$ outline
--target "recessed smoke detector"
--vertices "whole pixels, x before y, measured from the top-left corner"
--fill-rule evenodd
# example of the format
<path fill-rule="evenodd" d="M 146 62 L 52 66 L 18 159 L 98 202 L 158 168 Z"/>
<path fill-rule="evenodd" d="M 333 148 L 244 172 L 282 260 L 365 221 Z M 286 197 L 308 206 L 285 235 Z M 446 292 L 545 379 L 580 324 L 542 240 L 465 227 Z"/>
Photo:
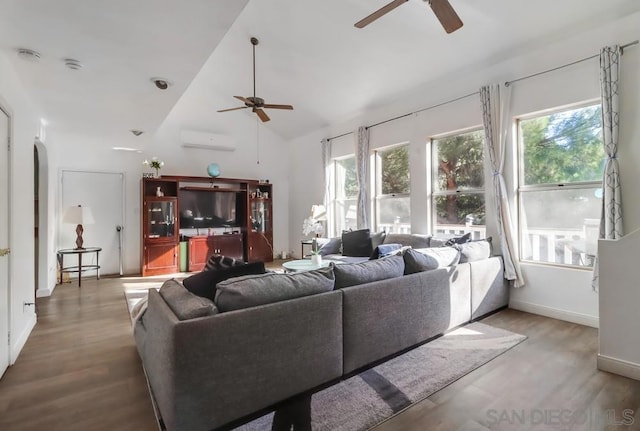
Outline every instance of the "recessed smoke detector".
<path fill-rule="evenodd" d="M 41 58 L 41 54 L 37 51 L 26 48 L 18 48 L 17 51 L 18 56 L 22 59 L 28 61 L 34 62 L 38 62 Z"/>
<path fill-rule="evenodd" d="M 78 70 L 82 69 L 83 65 L 77 60 L 69 58 L 64 58 L 63 61 L 66 67 L 73 70 Z"/>
<path fill-rule="evenodd" d="M 162 90 L 166 90 L 171 84 L 167 79 L 159 77 L 154 77 L 150 79 L 158 89 Z"/>
<path fill-rule="evenodd" d="M 138 136 L 142 135 L 145 132 L 140 130 L 135 129 L 131 129 L 130 132 L 137 137 Z"/>

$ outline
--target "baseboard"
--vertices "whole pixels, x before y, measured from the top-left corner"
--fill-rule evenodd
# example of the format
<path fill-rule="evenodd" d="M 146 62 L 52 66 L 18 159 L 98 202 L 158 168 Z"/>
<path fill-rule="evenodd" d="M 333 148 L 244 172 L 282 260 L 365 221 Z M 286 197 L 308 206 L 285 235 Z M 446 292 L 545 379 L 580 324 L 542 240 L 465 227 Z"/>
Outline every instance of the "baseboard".
<path fill-rule="evenodd" d="M 47 288 L 45 289 L 37 289 L 36 292 L 36 298 L 48 297 L 52 295 L 54 288 Z"/>
<path fill-rule="evenodd" d="M 13 365 L 16 361 L 30 334 L 35 326 L 37 321 L 37 317 L 35 313 L 30 315 L 30 317 L 23 332 L 16 339 L 14 343 L 13 341 L 11 347 L 10 360 L 10 365 Z"/>
<path fill-rule="evenodd" d="M 597 359 L 597 365 L 598 369 L 604 371 L 619 375 L 636 380 L 640 380 L 640 364 L 638 364 L 598 354 Z"/>
<path fill-rule="evenodd" d="M 508 307 L 518 310 L 540 315 L 591 327 L 599 328 L 599 319 L 598 317 L 550 307 L 523 301 L 511 300 Z"/>

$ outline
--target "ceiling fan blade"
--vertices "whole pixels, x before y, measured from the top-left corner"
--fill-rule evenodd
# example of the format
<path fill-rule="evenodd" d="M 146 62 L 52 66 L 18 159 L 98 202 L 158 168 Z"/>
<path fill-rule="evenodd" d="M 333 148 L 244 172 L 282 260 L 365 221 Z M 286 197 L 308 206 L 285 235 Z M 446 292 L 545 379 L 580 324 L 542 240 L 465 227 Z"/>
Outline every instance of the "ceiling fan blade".
<path fill-rule="evenodd" d="M 241 106 L 243 107 L 230 108 L 216 111 L 219 112 L 225 112 L 237 110 L 249 108 L 246 106 Z"/>
<path fill-rule="evenodd" d="M 292 110 L 294 109 L 292 105 L 287 105 L 269 104 L 265 104 L 261 107 L 265 108 L 274 109 L 281 109 Z"/>
<path fill-rule="evenodd" d="M 451 33 L 457 30 L 463 26 L 463 23 L 451 5 L 448 0 L 430 0 L 429 3 L 434 13 L 447 33 Z"/>
<path fill-rule="evenodd" d="M 235 98 L 242 101 L 243 102 L 251 106 L 255 105 L 254 104 L 252 101 L 244 97 L 240 96 L 232 96 Z"/>
<path fill-rule="evenodd" d="M 267 115 L 262 109 L 258 108 L 254 108 L 254 110 L 253 110 L 263 122 L 271 121 L 270 120 L 270 119 Z"/>
<path fill-rule="evenodd" d="M 358 28 L 362 28 L 366 26 L 404 3 L 409 0 L 395 0 L 390 3 L 384 6 L 363 19 L 357 22 L 354 26 Z"/>

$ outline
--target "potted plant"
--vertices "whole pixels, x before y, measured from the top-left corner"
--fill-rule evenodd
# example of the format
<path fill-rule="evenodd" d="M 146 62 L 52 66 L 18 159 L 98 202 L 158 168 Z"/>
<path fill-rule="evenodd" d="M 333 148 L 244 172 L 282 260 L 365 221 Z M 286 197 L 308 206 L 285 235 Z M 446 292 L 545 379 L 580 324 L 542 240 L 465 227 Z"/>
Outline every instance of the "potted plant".
<path fill-rule="evenodd" d="M 159 178 L 159 171 L 164 164 L 164 162 L 157 159 L 157 157 L 154 157 L 150 160 L 152 161 L 144 160 L 143 164 L 147 166 L 149 166 L 155 170 L 154 178 Z"/>
<path fill-rule="evenodd" d="M 320 266 L 322 263 L 322 256 L 319 249 L 317 239 L 315 236 L 312 240 L 311 255 L 311 260 L 314 265 Z"/>

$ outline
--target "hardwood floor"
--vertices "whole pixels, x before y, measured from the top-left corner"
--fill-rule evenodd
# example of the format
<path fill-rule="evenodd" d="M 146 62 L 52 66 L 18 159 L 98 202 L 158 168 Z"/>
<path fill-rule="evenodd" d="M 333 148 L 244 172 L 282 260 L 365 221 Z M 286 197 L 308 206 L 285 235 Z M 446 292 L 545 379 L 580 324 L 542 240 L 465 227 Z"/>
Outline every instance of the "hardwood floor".
<path fill-rule="evenodd" d="M 150 287 L 161 282 L 162 277 L 87 280 L 79 290 L 76 283 L 58 285 L 52 297 L 37 299 L 38 323 L 17 361 L 0 381 L 0 430 L 15 431 L 46 430 L 83 431 L 120 430 L 153 431 L 157 429 L 139 357 L 135 348 L 123 293 L 123 286 Z M 511 350 L 377 427 L 376 431 L 405 430 L 445 430 L 450 431 L 507 430 L 640 430 L 640 383 L 596 370 L 597 330 L 513 310 L 505 310 L 484 320 L 488 324 L 526 335 L 528 339 Z M 568 424 L 573 413 L 582 424 Z"/>

